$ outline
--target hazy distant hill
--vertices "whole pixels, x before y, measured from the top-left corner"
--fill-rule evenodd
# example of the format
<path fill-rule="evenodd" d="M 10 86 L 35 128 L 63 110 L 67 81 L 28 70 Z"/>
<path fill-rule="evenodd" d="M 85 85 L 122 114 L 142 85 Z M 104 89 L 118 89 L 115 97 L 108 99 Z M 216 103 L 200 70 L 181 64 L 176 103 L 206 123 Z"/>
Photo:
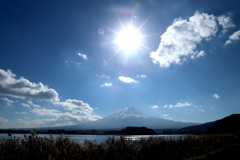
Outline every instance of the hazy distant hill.
<path fill-rule="evenodd" d="M 215 121 L 213 122 L 209 122 L 199 125 L 192 126 L 188 127 L 182 128 L 174 132 L 176 134 L 196 134 L 206 132 L 210 126 L 211 126 L 215 123 L 217 122 Z"/>
<path fill-rule="evenodd" d="M 180 122 L 153 117 L 145 114 L 139 111 L 133 107 L 127 107 L 123 109 L 116 113 L 99 120 L 95 121 L 87 122 L 77 125 L 69 126 L 57 127 L 58 129 L 73 130 L 80 130 L 95 129 L 100 130 L 115 129 L 119 129 L 117 130 L 124 128 L 128 126 L 141 127 L 143 126 L 148 128 L 157 129 L 177 129 L 189 126 L 196 125 L 198 124 L 194 123 L 190 123 Z"/>
<path fill-rule="evenodd" d="M 233 114 L 229 116 L 222 119 L 215 121 L 217 122 L 213 124 L 213 125 L 209 127 L 207 133 L 230 133 L 239 132 L 240 130 L 240 114 Z"/>
<path fill-rule="evenodd" d="M 211 122 L 206 123 L 199 125 L 192 126 L 188 127 L 182 128 L 174 132 L 174 133 L 181 134 L 189 134 L 206 133 L 230 133 L 239 132 L 240 130 L 240 123 L 239 125 L 240 119 L 240 114 L 235 114 L 228 116 L 219 120 L 218 120 Z"/>

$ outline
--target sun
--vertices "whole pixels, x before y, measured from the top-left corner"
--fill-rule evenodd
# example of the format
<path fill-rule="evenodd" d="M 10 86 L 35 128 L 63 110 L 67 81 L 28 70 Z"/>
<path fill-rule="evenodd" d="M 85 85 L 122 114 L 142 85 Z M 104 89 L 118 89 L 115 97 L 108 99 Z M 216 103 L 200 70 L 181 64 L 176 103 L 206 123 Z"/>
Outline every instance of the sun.
<path fill-rule="evenodd" d="M 131 27 L 126 27 L 120 32 L 119 32 L 117 37 L 116 42 L 119 46 L 120 48 L 120 50 L 131 51 L 136 51 L 139 46 L 140 46 L 141 42 L 141 34 L 138 32 L 139 31 Z"/>

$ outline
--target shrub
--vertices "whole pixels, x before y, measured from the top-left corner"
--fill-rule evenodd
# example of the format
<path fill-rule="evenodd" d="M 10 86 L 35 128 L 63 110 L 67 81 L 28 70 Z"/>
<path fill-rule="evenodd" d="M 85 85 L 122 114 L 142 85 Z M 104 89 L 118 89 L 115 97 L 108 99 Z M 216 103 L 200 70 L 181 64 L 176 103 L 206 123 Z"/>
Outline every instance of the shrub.
<path fill-rule="evenodd" d="M 96 160 L 94 159 L 103 160 L 135 160 L 158 159 L 184 159 L 205 153 L 218 149 L 231 146 L 236 144 L 240 144 L 240 134 L 203 135 L 197 136 L 193 136 L 189 135 L 176 138 L 166 138 L 155 136 L 134 141 L 135 140 L 129 140 L 121 136 L 119 138 L 113 137 L 109 137 L 103 142 L 99 144 L 94 141 L 85 140 L 83 144 L 80 144 L 70 139 L 62 134 L 58 137 L 54 139 L 52 135 L 48 138 L 37 137 L 36 130 L 29 136 L 26 135 L 24 139 L 17 138 L 5 139 L 0 140 L 0 159 L 5 159 L 12 160 L 10 159 L 39 160 L 45 159 L 52 160 L 65 160 L 70 159 L 77 160 L 81 159 Z"/>

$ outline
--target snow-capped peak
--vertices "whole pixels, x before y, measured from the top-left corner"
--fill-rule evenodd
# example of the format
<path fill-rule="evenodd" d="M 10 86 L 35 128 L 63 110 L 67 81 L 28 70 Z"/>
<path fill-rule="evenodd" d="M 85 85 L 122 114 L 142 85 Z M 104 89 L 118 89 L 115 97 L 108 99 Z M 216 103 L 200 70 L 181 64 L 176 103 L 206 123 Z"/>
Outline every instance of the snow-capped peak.
<path fill-rule="evenodd" d="M 150 118 L 154 118 L 151 116 L 149 116 L 139 111 L 133 107 L 127 107 L 123 109 L 114 114 L 111 115 L 105 118 L 109 118 L 122 119 L 130 117 L 135 117 Z"/>

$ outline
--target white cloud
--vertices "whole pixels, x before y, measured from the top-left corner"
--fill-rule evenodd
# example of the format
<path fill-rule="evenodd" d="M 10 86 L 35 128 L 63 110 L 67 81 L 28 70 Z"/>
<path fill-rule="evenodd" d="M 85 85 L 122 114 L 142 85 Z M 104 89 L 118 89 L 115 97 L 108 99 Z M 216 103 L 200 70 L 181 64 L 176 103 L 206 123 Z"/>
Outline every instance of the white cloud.
<path fill-rule="evenodd" d="M 7 119 L 0 117 L 0 125 L 2 124 L 6 124 L 4 123 L 8 122 L 8 119 Z"/>
<path fill-rule="evenodd" d="M 103 74 L 99 75 L 97 74 L 96 76 L 102 79 L 103 78 L 109 79 L 111 77 Z"/>
<path fill-rule="evenodd" d="M 236 41 L 240 39 L 240 30 L 235 32 L 234 32 L 225 43 L 224 45 L 227 45 L 233 42 L 234 41 Z"/>
<path fill-rule="evenodd" d="M 6 103 L 6 105 L 10 106 L 13 105 L 11 104 L 15 102 L 7 98 L 0 98 L 2 100 Z"/>
<path fill-rule="evenodd" d="M 79 119 L 81 116 L 83 119 L 92 121 L 93 120 L 101 119 L 101 117 L 96 115 L 91 115 L 91 114 L 94 109 L 90 107 L 91 106 L 87 103 L 82 102 L 84 101 L 72 99 L 67 99 L 66 101 L 62 102 L 56 102 L 56 104 L 62 106 L 65 110 L 69 110 L 72 111 L 73 116 L 74 115 L 78 115 Z"/>
<path fill-rule="evenodd" d="M 14 112 L 17 114 L 29 114 L 26 112 Z"/>
<path fill-rule="evenodd" d="M 214 15 L 208 15 L 210 14 L 196 12 L 195 14 L 187 19 L 180 18 L 175 20 L 172 25 L 167 28 L 166 32 L 161 35 L 161 40 L 158 49 L 154 52 L 150 52 L 150 56 L 155 64 L 158 62 L 160 65 L 160 67 L 169 67 L 172 63 L 178 64 L 182 64 L 182 62 L 186 60 L 187 57 L 196 58 L 200 57 L 205 55 L 205 52 L 196 50 L 198 44 L 202 42 L 202 40 L 209 40 L 213 36 L 215 36 L 217 31 L 218 31 L 218 27 L 217 22 L 221 24 L 225 30 L 233 25 L 231 21 L 230 17 L 224 16 L 215 17 Z"/>
<path fill-rule="evenodd" d="M 15 79 L 16 75 L 14 74 L 9 70 L 5 71 L 1 69 L 0 70 L 0 95 L 5 95 L 18 98 L 29 98 L 42 100 L 59 101 L 58 94 L 54 89 L 48 88 L 48 86 L 44 85 L 40 82 L 38 84 L 30 82 L 30 81 L 22 77 L 19 79 Z"/>
<path fill-rule="evenodd" d="M 65 64 L 69 67 L 73 66 L 74 65 L 78 66 L 78 68 L 80 64 L 81 66 L 81 63 L 77 62 L 69 61 L 65 61 L 64 64 Z"/>
<path fill-rule="evenodd" d="M 81 53 L 76 53 L 85 60 L 89 60 L 88 59 L 86 55 Z"/>
<path fill-rule="evenodd" d="M 154 109 L 160 108 L 156 105 L 152 106 L 150 107 Z"/>
<path fill-rule="evenodd" d="M 112 86 L 112 83 L 105 83 L 100 86 L 101 87 L 108 87 Z"/>
<path fill-rule="evenodd" d="M 17 123 L 19 123 L 28 127 L 47 127 L 45 126 L 49 127 L 60 126 L 73 125 L 77 123 L 75 123 L 70 119 L 72 118 L 69 118 L 65 116 L 65 117 L 52 118 L 48 119 L 37 119 L 29 121 L 27 119 L 27 121 L 23 119 L 17 119 Z"/>
<path fill-rule="evenodd" d="M 190 103 L 186 102 L 184 103 L 178 103 L 175 105 L 169 104 L 171 105 L 164 105 L 163 108 L 176 108 L 183 107 L 190 106 Z"/>
<path fill-rule="evenodd" d="M 234 25 L 230 16 L 222 15 L 218 17 L 217 18 L 217 19 L 219 23 L 223 28 L 222 33 L 225 33 L 226 32 L 228 28 L 235 27 L 235 25 Z"/>
<path fill-rule="evenodd" d="M 221 97 L 217 94 L 213 94 L 212 97 L 216 99 L 219 99 Z"/>
<path fill-rule="evenodd" d="M 38 119 L 32 120 L 31 124 L 30 122 L 19 119 L 18 123 L 21 123 L 30 126 L 34 125 L 43 126 L 56 126 L 69 125 L 78 124 L 84 121 L 93 121 L 103 118 L 97 115 L 91 115 L 93 108 L 90 107 L 89 104 L 83 102 L 79 100 L 73 100 L 69 99 L 63 102 L 55 102 L 56 105 L 60 105 L 61 106 L 66 110 L 72 111 L 70 112 L 65 112 L 65 113 L 58 111 L 60 110 L 41 108 L 35 108 L 31 110 L 31 112 L 37 115 L 52 117 L 53 118 L 47 119 Z"/>
<path fill-rule="evenodd" d="M 23 107 L 30 108 L 30 105 L 25 103 L 21 103 L 21 104 Z"/>
<path fill-rule="evenodd" d="M 33 103 L 33 102 L 29 100 L 30 101 L 27 101 L 30 105 L 36 108 L 40 108 L 42 107 L 38 105 Z"/>
<path fill-rule="evenodd" d="M 118 79 L 123 82 L 126 83 L 137 83 L 137 81 L 129 77 L 119 76 Z"/>
<path fill-rule="evenodd" d="M 164 105 L 163 108 L 167 108 L 168 106 L 169 105 Z"/>
<path fill-rule="evenodd" d="M 35 108 L 31 110 L 31 112 L 37 115 L 46 116 L 57 117 L 62 113 L 60 111 L 53 109 L 39 108 Z"/>
<path fill-rule="evenodd" d="M 103 60 L 103 65 L 106 66 L 108 64 L 106 60 Z"/>
<path fill-rule="evenodd" d="M 160 116 L 163 117 L 165 119 L 169 119 L 169 120 L 173 118 L 169 117 L 169 114 L 165 114 L 165 113 Z"/>
<path fill-rule="evenodd" d="M 71 110 L 75 112 L 82 113 L 80 114 L 86 115 L 92 113 L 93 110 L 88 103 L 84 103 L 84 102 L 80 100 L 70 99 L 65 100 L 67 101 L 62 102 L 58 102 L 58 105 L 60 105 L 66 110 Z"/>
<path fill-rule="evenodd" d="M 142 78 L 146 78 L 148 76 L 144 75 L 137 75 L 137 77 Z"/>

